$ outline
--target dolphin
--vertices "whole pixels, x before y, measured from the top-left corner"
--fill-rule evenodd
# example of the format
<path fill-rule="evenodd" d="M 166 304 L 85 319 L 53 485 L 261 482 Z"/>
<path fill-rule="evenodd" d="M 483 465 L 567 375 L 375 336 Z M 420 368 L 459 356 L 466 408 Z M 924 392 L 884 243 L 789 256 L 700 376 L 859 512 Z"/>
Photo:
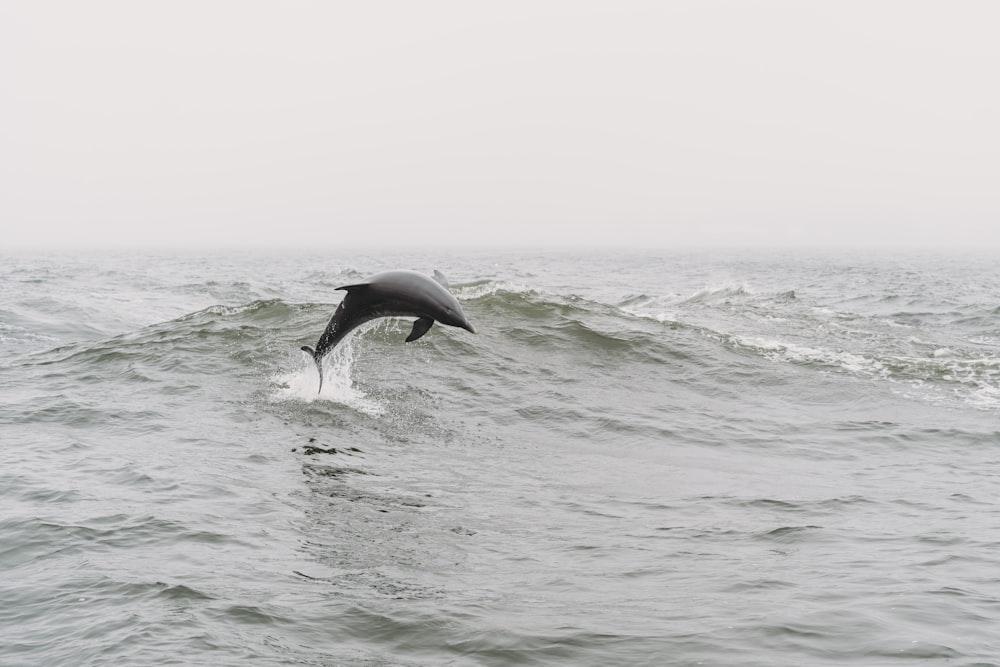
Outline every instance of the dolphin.
<path fill-rule="evenodd" d="M 419 272 L 406 270 L 394 270 L 377 274 L 364 282 L 335 288 L 347 292 L 318 341 L 315 350 L 307 345 L 300 348 L 311 355 L 318 369 L 320 378 L 319 393 L 322 389 L 323 379 L 322 359 L 331 350 L 351 331 L 362 324 L 380 317 L 413 316 L 418 317 L 405 341 L 410 342 L 421 338 L 436 321 L 475 333 L 475 328 L 468 322 L 457 299 L 448 291 L 449 285 L 444 275 L 435 270 L 433 279 Z"/>

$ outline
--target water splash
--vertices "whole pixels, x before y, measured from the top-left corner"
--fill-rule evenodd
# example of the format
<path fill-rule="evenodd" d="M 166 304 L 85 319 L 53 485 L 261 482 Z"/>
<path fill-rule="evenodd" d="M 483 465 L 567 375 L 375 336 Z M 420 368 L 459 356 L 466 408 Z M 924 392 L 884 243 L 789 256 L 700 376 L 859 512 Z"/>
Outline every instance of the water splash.
<path fill-rule="evenodd" d="M 301 363 L 296 369 L 276 374 L 272 379 L 275 388 L 273 394 L 275 400 L 288 401 L 302 401 L 310 404 L 316 401 L 327 401 L 344 405 L 369 416 L 378 417 L 384 413 L 384 407 L 355 386 L 351 376 L 354 359 L 354 350 L 352 340 L 348 338 L 326 355 L 321 363 L 324 376 L 322 391 L 317 393 L 319 382 L 313 360 L 305 354 L 301 354 Z"/>

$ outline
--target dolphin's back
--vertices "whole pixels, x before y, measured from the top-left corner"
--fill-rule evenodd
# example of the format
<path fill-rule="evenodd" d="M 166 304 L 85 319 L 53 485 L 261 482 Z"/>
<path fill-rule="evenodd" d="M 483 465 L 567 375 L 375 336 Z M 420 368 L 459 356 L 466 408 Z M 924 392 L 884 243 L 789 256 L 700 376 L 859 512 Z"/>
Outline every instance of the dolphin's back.
<path fill-rule="evenodd" d="M 313 354 L 321 358 L 355 328 L 376 318 L 399 316 L 427 316 L 432 304 L 428 298 L 428 287 L 434 293 L 438 290 L 447 296 L 451 296 L 437 283 L 420 273 L 408 271 L 391 271 L 375 275 L 367 282 L 341 286 L 336 289 L 348 292 L 335 311 L 317 344 Z"/>

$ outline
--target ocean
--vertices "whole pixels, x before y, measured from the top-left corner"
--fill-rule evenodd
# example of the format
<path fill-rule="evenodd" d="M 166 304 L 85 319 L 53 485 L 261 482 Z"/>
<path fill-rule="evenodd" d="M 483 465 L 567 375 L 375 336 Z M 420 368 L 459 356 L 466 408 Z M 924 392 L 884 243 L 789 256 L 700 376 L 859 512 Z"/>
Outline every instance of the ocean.
<path fill-rule="evenodd" d="M 480 250 L 425 251 L 0 251 L 0 665 L 651 665 L 828 666 L 1000 665 L 1000 253 L 995 251 L 779 250 Z M 316 368 L 299 346 L 314 345 L 343 294 L 335 288 L 393 268 L 443 272 L 478 334 L 439 325 L 418 341 L 404 344 L 410 321 L 384 318 L 359 329 L 328 358 L 322 395 Z"/>

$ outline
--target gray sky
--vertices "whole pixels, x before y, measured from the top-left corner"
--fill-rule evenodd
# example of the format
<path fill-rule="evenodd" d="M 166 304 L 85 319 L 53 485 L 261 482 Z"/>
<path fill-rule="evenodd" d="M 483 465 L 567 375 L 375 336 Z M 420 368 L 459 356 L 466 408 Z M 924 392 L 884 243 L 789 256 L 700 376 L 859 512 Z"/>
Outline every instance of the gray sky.
<path fill-rule="evenodd" d="M 1000 245 L 1000 1 L 653 1 L 516 0 L 501 2 L 94 1 L 0 0 L 0 246 L 63 244 L 301 245 L 606 244 L 634 246 L 856 244 Z"/>

